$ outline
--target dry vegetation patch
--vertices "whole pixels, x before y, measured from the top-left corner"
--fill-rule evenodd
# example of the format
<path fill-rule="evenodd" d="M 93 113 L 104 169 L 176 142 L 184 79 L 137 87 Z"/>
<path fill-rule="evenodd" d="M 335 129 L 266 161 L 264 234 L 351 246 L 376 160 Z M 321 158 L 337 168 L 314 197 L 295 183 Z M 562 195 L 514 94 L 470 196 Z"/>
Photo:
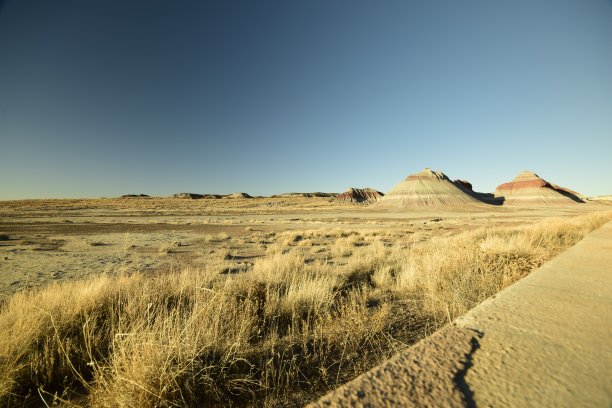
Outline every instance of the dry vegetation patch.
<path fill-rule="evenodd" d="M 260 406 L 301 405 L 357 375 L 403 347 L 423 337 L 526 274 L 612 218 L 610 213 L 544 221 L 530 226 L 484 228 L 448 237 L 435 237 L 423 242 L 412 236 L 407 245 L 394 245 L 383 232 L 328 232 L 302 231 L 273 235 L 256 232 L 253 238 L 268 245 L 268 252 L 239 273 L 224 273 L 219 269 L 236 256 L 228 249 L 218 252 L 216 261 L 202 268 L 152 276 L 140 275 L 96 278 L 53 285 L 38 291 L 18 293 L 4 302 L 0 314 L 0 401 L 7 405 L 17 404 L 27 396 L 56 394 L 68 399 L 72 390 L 84 391 L 88 404 L 96 406 L 140 406 L 256 405 Z M 323 254 L 314 260 L 308 251 L 325 242 L 345 259 L 341 264 L 333 263 Z M 209 241 L 226 242 L 230 236 L 211 236 Z"/>

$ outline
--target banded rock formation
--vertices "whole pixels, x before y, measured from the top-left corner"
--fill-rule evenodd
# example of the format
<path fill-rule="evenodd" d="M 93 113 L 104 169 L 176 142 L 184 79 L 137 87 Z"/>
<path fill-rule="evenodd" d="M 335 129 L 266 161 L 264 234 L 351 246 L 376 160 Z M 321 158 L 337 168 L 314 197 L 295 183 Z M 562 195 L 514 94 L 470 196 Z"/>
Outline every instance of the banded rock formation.
<path fill-rule="evenodd" d="M 542 204 L 546 205 L 555 204 L 570 204 L 579 202 L 583 202 L 580 198 L 578 193 L 568 189 L 554 185 L 541 178 L 536 174 L 530 171 L 523 171 L 517 175 L 513 181 L 499 185 L 495 191 L 495 196 L 504 199 L 504 204 Z"/>
<path fill-rule="evenodd" d="M 348 190 L 336 196 L 336 200 L 342 202 L 365 203 L 372 203 L 376 202 L 385 195 L 381 192 L 371 188 L 365 188 L 361 189 L 357 188 L 349 188 Z"/>
<path fill-rule="evenodd" d="M 428 168 L 426 168 L 420 172 L 409 176 L 387 193 L 384 197 L 380 199 L 376 205 L 382 207 L 397 208 L 451 206 L 455 207 L 460 206 L 476 204 L 481 204 L 481 202 L 466 191 L 466 187 L 460 188 L 442 172 L 433 171 Z"/>

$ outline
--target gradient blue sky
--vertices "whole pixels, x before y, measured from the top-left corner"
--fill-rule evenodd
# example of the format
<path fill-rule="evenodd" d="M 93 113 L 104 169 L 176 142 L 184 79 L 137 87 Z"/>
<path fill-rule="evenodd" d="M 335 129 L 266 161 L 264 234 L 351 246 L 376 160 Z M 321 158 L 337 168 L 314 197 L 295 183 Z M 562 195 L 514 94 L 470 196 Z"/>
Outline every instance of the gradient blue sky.
<path fill-rule="evenodd" d="M 527 168 L 549 180 L 590 195 L 612 194 L 612 4 L 609 0 L 353 1 L 329 0 L 287 1 L 84 1 L 14 0 L 0 4 L 0 199 L 51 197 L 92 197 L 139 193 L 164 195 L 182 191 L 197 192 L 268 194 L 292 191 L 341 191 L 349 187 L 372 186 L 385 192 L 407 175 L 428 167 L 444 171 L 449 177 L 469 179 L 477 190 L 489 192 Z"/>

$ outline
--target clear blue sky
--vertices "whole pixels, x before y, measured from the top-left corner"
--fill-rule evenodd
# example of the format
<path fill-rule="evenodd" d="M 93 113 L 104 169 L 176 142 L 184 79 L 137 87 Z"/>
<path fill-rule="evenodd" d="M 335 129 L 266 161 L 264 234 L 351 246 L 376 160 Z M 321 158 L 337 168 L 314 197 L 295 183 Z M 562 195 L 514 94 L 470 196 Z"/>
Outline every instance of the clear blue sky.
<path fill-rule="evenodd" d="M 17 0 L 0 3 L 0 199 L 48 197 L 92 197 L 139 193 L 163 195 L 184 191 L 197 192 L 268 194 L 293 191 L 340 191 L 349 187 L 371 186 L 385 192 L 409 174 L 428 167 L 444 171 L 449 177 L 469 179 L 477 190 L 489 192 L 524 169 L 532 170 L 551 181 L 590 195 L 612 194 L 612 4 L 609 0 L 353 1 L 334 0 L 274 1 L 82 1 Z"/>

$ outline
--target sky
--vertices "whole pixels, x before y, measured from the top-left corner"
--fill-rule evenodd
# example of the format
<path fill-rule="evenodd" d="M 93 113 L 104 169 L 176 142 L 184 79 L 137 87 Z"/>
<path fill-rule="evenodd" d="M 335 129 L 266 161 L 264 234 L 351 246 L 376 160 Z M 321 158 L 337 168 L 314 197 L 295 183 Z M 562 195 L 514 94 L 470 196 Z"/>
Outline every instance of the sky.
<path fill-rule="evenodd" d="M 549 181 L 589 195 L 612 194 L 612 2 L 608 0 L 483 0 L 359 1 L 355 0 L 203 1 L 156 1 L 8 0 L 0 3 L 0 199 L 115 196 L 131 193 L 167 195 L 179 192 L 212 193 L 246 192 L 253 195 L 316 191 L 339 192 L 351 187 L 372 187 L 386 192 L 406 176 L 427 167 L 445 172 L 449 177 L 469 180 L 477 191 L 490 192 L 523 170 L 532 170 Z"/>

